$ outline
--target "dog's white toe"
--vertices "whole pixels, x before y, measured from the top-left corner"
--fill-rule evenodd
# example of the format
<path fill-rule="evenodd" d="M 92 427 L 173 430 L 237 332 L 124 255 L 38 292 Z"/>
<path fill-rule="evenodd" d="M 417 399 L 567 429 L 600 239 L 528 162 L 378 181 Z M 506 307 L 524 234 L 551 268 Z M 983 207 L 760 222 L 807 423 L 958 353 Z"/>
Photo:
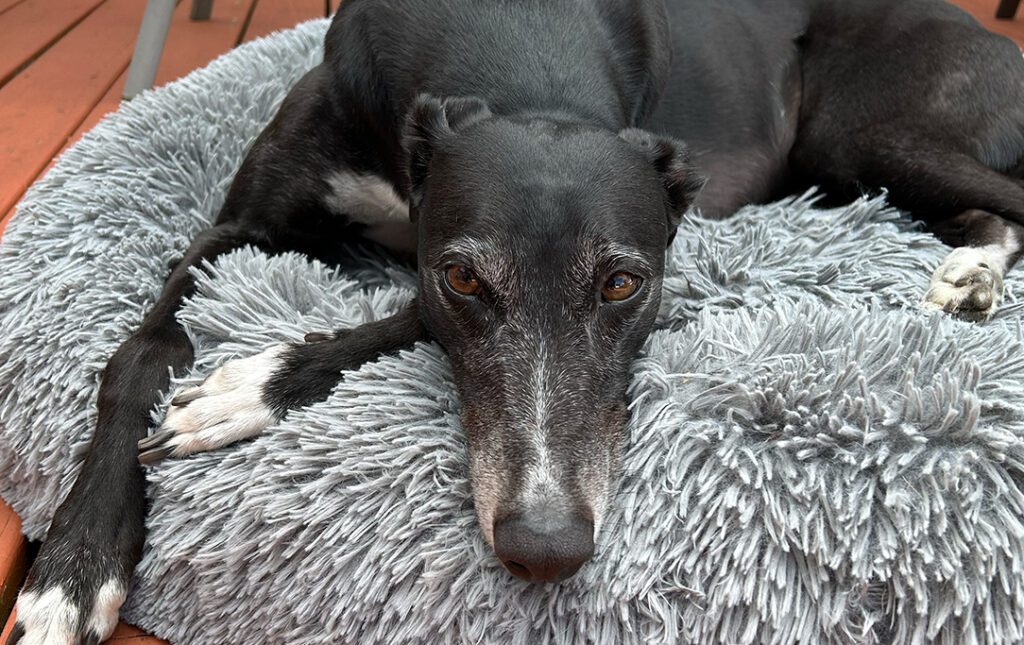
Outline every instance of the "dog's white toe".
<path fill-rule="evenodd" d="M 101 586 L 95 596 L 89 613 L 84 617 L 61 585 L 38 591 L 25 591 L 20 594 L 16 605 L 17 617 L 16 632 L 21 635 L 18 645 L 76 645 L 81 642 L 98 643 L 110 636 L 116 626 L 120 609 L 126 598 L 126 587 L 115 579 L 110 579 Z"/>
<path fill-rule="evenodd" d="M 263 399 L 265 385 L 282 365 L 282 352 L 286 349 L 286 345 L 276 345 L 255 356 L 231 361 L 214 371 L 200 386 L 185 389 L 176 395 L 159 431 L 139 442 L 139 460 L 145 463 L 169 456 L 182 456 L 215 449 L 260 434 L 279 419 L 279 413 L 267 406 Z"/>
<path fill-rule="evenodd" d="M 924 302 L 926 308 L 940 310 L 974 320 L 988 319 L 995 311 L 1002 297 L 1003 287 L 1002 267 L 1005 261 L 985 247 L 962 247 L 953 250 L 933 274 Z"/>
<path fill-rule="evenodd" d="M 79 612 L 61 587 L 54 587 L 41 592 L 24 591 L 19 597 L 16 606 L 18 627 L 24 632 L 18 645 L 74 645 L 78 638 Z"/>
<path fill-rule="evenodd" d="M 85 621 L 85 633 L 95 635 L 100 640 L 105 640 L 114 630 L 118 621 L 119 611 L 126 599 L 127 591 L 124 585 L 117 580 L 109 579 L 101 586 L 95 598 L 90 612 Z"/>

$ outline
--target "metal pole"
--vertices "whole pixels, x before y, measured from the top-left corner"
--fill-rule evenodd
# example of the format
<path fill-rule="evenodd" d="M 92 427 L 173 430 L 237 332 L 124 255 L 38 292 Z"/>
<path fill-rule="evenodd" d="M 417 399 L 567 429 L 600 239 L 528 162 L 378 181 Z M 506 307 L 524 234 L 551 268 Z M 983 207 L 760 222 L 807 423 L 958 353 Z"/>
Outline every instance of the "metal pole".
<path fill-rule="evenodd" d="M 1001 0 L 996 13 L 996 18 L 1009 20 L 1014 18 L 1022 0 Z"/>
<path fill-rule="evenodd" d="M 132 98 L 142 91 L 151 88 L 155 80 L 157 70 L 170 25 L 176 0 L 149 0 L 139 32 L 124 91 L 124 98 L 128 99 Z"/>
<path fill-rule="evenodd" d="M 209 20 L 212 13 L 213 0 L 193 0 L 190 18 L 193 20 Z"/>

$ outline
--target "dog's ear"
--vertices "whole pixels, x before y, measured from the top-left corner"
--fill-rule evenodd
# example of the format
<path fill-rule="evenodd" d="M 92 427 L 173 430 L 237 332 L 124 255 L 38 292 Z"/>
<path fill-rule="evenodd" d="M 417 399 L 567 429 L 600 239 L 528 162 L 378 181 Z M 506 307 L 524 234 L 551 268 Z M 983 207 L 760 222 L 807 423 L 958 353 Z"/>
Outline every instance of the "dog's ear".
<path fill-rule="evenodd" d="M 676 228 L 704 184 L 704 180 L 691 163 L 688 149 L 682 141 L 667 137 L 661 137 L 640 129 L 631 128 L 620 131 L 619 136 L 642 152 L 661 177 L 664 190 L 669 218 L 669 241 L 674 237 Z"/>
<path fill-rule="evenodd" d="M 403 142 L 408 162 L 410 207 L 415 210 L 419 207 L 423 194 L 423 185 L 426 180 L 431 159 L 438 143 L 457 134 L 459 130 L 491 116 L 489 108 L 483 100 L 473 97 L 438 98 L 428 94 L 420 94 L 415 100 L 408 114 L 403 135 Z"/>

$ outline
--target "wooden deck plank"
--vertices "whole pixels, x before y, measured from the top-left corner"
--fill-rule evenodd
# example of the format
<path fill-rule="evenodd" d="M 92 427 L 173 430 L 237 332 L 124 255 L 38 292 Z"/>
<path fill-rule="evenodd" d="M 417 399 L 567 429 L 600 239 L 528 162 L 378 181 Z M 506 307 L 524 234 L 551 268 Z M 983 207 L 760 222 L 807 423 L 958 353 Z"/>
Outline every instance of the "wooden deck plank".
<path fill-rule="evenodd" d="M 257 2 L 249 24 L 244 35 L 244 40 L 249 41 L 283 29 L 289 29 L 302 22 L 325 15 L 325 0 L 263 0 Z"/>
<path fill-rule="evenodd" d="M 29 184 L 30 185 L 43 176 L 56 164 L 63 153 L 108 114 L 118 109 L 122 101 L 123 91 L 127 78 L 128 71 L 126 64 L 124 70 L 85 118 L 72 135 L 68 136 L 60 150 L 51 158 L 49 162 L 36 176 Z M 15 212 L 20 195 L 0 222 L 0 237 Z"/>
<path fill-rule="evenodd" d="M 8 618 L 2 630 L 0 630 L 0 643 L 7 643 L 8 638 L 13 628 L 15 621 L 15 613 L 13 612 Z"/>
<path fill-rule="evenodd" d="M 71 136 L 69 136 L 60 152 L 54 157 L 40 176 L 56 162 L 60 154 L 71 145 L 79 140 L 83 134 L 91 129 L 105 116 L 119 107 L 121 103 L 125 84 L 127 77 L 127 66 L 121 73 L 107 91 L 96 104 Z"/>
<path fill-rule="evenodd" d="M 214 3 L 213 15 L 209 21 L 193 21 L 189 19 L 190 2 L 182 2 L 176 9 L 157 77 L 158 85 L 174 80 L 197 68 L 202 67 L 218 56 L 230 50 L 242 36 L 241 31 L 253 0 L 221 0 Z M 297 0 L 283 0 L 293 5 L 281 11 L 266 11 L 260 14 L 258 28 L 271 32 L 320 15 L 323 10 L 323 0 L 305 1 L 306 9 L 304 14 Z M 122 73 L 65 143 L 65 148 L 75 142 L 105 116 L 119 107 L 127 74 L 126 64 Z M 6 226 L 6 222 L 0 222 L 0 234 Z M 47 168 L 51 167 L 56 160 L 56 155 Z M 263 6 L 277 3 L 264 2 Z"/>
<path fill-rule="evenodd" d="M 169 645 L 167 641 L 158 638 L 150 635 L 135 626 L 120 622 L 111 636 L 105 643 L 115 643 L 118 645 Z"/>
<path fill-rule="evenodd" d="M 129 60 L 145 3 L 134 0 L 107 0 L 72 31 L 0 90 L 0 212 L 6 213 L 36 176 L 50 161 L 117 78 Z"/>
<path fill-rule="evenodd" d="M 214 5 L 212 19 L 205 21 L 193 21 L 189 19 L 191 1 L 180 2 L 175 10 L 156 81 L 160 85 L 178 78 L 197 68 L 202 67 L 218 56 L 230 50 L 240 39 L 245 17 L 254 0 L 218 0 Z M 131 51 L 120 64 L 121 73 L 70 135 L 64 139 L 59 149 L 31 180 L 25 182 L 25 188 L 54 164 L 60 152 L 79 139 L 86 132 L 97 124 L 105 115 L 120 107 Z M 5 211 L 1 205 L 0 236 L 14 213 L 14 205 L 20 197 L 20 192 Z M 0 146 L 0 170 L 4 163 L 4 149 Z M 0 201 L 4 193 L 2 176 L 0 177 Z"/>
<path fill-rule="evenodd" d="M 220 29 L 212 33 L 219 36 L 220 44 L 224 46 L 223 50 L 214 52 L 212 47 L 198 49 L 187 47 L 190 43 L 211 32 L 204 23 L 188 19 L 188 13 L 191 9 L 191 2 L 181 2 L 174 11 L 174 24 L 168 34 L 167 43 L 164 47 L 164 55 L 157 81 L 161 83 L 161 72 L 164 77 L 179 74 L 179 70 L 193 71 L 203 67 L 213 59 L 229 49 L 238 36 L 232 32 L 222 33 Z M 68 146 L 76 142 L 103 118 L 118 109 L 121 103 L 128 72 L 127 66 L 111 87 L 99 100 L 88 115 L 68 141 Z M 228 25 L 232 18 L 229 14 L 216 17 Z M 216 12 L 216 1 L 213 8 Z"/>
<path fill-rule="evenodd" d="M 0 14 L 8 10 L 14 6 L 26 0 L 0 0 Z"/>
<path fill-rule="evenodd" d="M 105 0 L 62 0 L 60 8 L 55 8 L 52 0 L 25 0 L 0 14 L 0 58 L 0 86 L 6 83 L 20 69 L 44 51 Z"/>
<path fill-rule="evenodd" d="M 209 21 L 194 21 L 189 19 L 191 2 L 181 2 L 176 9 L 156 81 L 158 86 L 177 79 L 196 69 L 204 66 L 215 58 L 228 51 L 242 38 L 241 30 L 245 23 L 245 18 L 254 0 L 225 0 L 214 3 L 213 15 Z M 259 16 L 258 28 L 269 33 L 321 15 L 324 8 L 324 0 L 281 0 L 292 5 L 283 11 L 264 11 Z M 120 107 L 127 72 L 126 68 L 68 140 L 64 149 L 76 142 L 105 116 Z M 46 170 L 57 161 L 56 155 Z M 0 234 L 5 224 L 0 223 Z M 246 41 L 251 32 L 247 30 Z M 272 4 L 264 1 L 261 5 Z M 305 5 L 305 13 L 300 5 Z"/>
<path fill-rule="evenodd" d="M 236 45 L 241 37 L 245 19 L 254 0 L 214 0 L 211 18 L 206 21 L 193 21 L 189 19 L 191 0 L 186 0 L 176 8 L 156 80 L 158 86 L 177 79 L 228 51 Z"/>
<path fill-rule="evenodd" d="M 27 567 L 27 544 L 21 532 L 21 521 L 10 506 L 0 499 L 0 623 L 4 622 L 13 608 L 18 589 L 25 575 Z"/>
<path fill-rule="evenodd" d="M 1018 11 L 1018 15 L 1012 20 L 1004 20 L 996 19 L 995 16 L 998 0 L 956 0 L 952 3 L 971 13 L 987 29 L 1015 40 L 1020 47 L 1024 48 L 1024 6 Z"/>

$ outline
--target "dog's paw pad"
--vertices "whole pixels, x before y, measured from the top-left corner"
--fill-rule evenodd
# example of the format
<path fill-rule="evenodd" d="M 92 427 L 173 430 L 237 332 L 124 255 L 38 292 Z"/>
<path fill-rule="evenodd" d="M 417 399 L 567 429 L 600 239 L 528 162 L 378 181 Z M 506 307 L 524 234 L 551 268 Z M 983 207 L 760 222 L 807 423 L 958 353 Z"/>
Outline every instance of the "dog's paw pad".
<path fill-rule="evenodd" d="M 80 643 L 97 644 L 108 637 L 117 625 L 119 610 L 126 597 L 125 586 L 112 578 L 102 585 L 95 595 L 88 614 L 84 615 L 60 585 L 40 590 L 26 590 L 21 593 L 16 604 L 17 621 L 9 643 L 21 645 L 76 645 Z"/>
<path fill-rule="evenodd" d="M 1002 278 L 998 270 L 998 263 L 982 249 L 967 247 L 962 247 L 954 250 L 933 274 L 924 302 L 926 308 L 939 310 L 971 320 L 985 320 L 994 313 L 1002 295 L 1003 285 Z"/>
<path fill-rule="evenodd" d="M 199 386 L 185 389 L 177 393 L 158 432 L 140 441 L 138 445 L 140 462 L 149 463 L 170 456 L 182 456 L 212 450 L 259 434 L 279 419 L 279 413 L 266 405 L 263 400 L 265 385 L 283 364 L 282 354 L 287 345 L 277 345 L 257 355 L 228 362 L 216 370 Z"/>

